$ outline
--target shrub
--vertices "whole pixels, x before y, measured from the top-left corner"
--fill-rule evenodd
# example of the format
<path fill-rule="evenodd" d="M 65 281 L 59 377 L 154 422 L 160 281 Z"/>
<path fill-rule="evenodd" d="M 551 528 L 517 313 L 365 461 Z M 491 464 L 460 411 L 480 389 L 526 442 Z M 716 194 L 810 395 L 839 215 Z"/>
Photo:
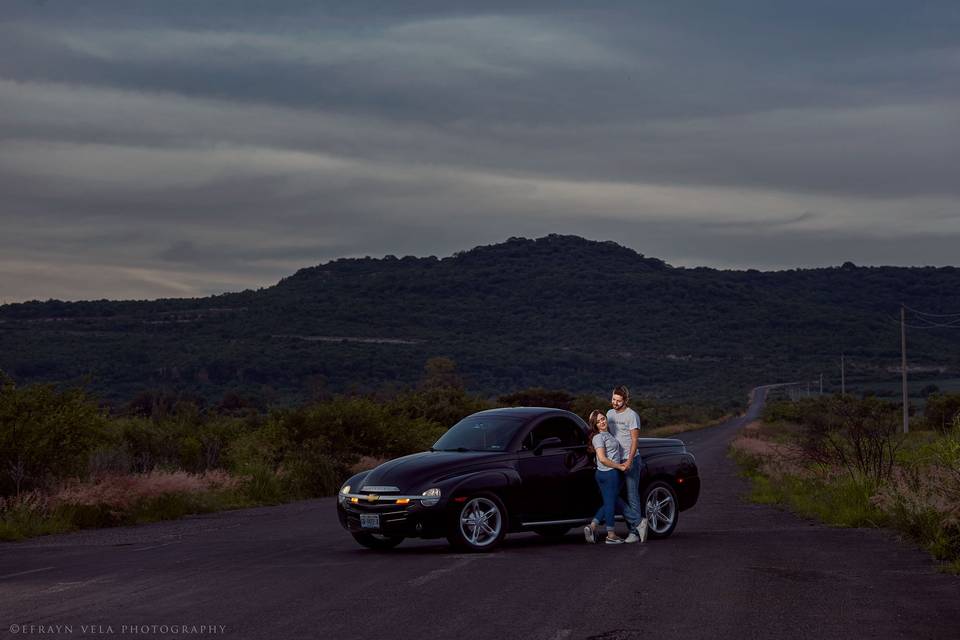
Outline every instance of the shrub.
<path fill-rule="evenodd" d="M 83 389 L 77 388 L 60 391 L 52 385 L 33 385 L 18 389 L 10 378 L 0 375 L 0 468 L 6 474 L 0 477 L 0 495 L 19 494 L 26 488 L 33 487 L 41 488 L 58 479 L 77 474 L 85 469 L 88 455 L 102 438 L 107 418 L 97 404 L 87 397 Z"/>
<path fill-rule="evenodd" d="M 942 433 L 949 431 L 956 420 L 960 420 L 960 394 L 947 394 L 933 393 L 927 399 L 922 425 Z"/>
<path fill-rule="evenodd" d="M 802 408 L 804 432 L 803 451 L 809 460 L 827 467 L 836 465 L 846 470 L 854 481 L 865 479 L 877 485 L 891 474 L 900 442 L 898 436 L 899 410 L 895 405 L 872 398 L 859 399 L 852 397 L 835 396 L 829 399 L 813 401 Z"/>

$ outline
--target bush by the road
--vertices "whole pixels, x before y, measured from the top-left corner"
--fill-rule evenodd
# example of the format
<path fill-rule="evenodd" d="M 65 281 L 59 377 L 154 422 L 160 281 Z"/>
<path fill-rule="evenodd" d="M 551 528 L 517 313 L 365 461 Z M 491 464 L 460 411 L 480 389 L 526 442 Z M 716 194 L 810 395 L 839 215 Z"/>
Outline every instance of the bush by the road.
<path fill-rule="evenodd" d="M 920 543 L 950 571 L 960 573 L 960 415 L 954 416 L 950 428 L 938 432 L 917 430 L 905 435 L 897 431 L 897 407 L 869 398 L 860 400 L 836 397 L 792 403 L 774 403 L 766 408 L 763 422 L 750 424 L 733 443 L 731 452 L 753 484 L 752 500 L 763 503 L 784 505 L 805 516 L 839 526 L 882 526 L 895 528 Z"/>

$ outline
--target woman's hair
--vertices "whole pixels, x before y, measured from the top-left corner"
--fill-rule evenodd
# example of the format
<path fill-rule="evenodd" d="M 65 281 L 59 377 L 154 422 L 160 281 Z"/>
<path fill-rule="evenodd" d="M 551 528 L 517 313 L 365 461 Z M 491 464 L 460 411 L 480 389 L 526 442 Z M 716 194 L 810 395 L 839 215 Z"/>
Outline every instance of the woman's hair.
<path fill-rule="evenodd" d="M 595 409 L 589 415 L 588 422 L 589 430 L 587 435 L 588 439 L 588 449 L 591 453 L 595 452 L 592 442 L 594 436 L 598 434 L 599 430 L 597 424 L 599 417 L 605 415 L 602 411 Z"/>
<path fill-rule="evenodd" d="M 620 395 L 624 400 L 624 404 L 625 406 L 629 405 L 630 395 L 628 388 L 624 385 L 619 385 L 613 389 L 612 395 Z"/>

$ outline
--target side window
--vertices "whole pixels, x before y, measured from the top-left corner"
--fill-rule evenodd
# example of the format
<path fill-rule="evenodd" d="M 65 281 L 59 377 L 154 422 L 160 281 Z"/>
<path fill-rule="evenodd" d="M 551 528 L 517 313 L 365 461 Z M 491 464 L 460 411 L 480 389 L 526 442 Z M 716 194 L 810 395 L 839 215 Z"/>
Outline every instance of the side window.
<path fill-rule="evenodd" d="M 532 430 L 523 441 L 522 450 L 533 450 L 541 442 L 547 438 L 556 437 L 560 439 L 563 447 L 577 446 L 586 444 L 586 437 L 582 429 L 570 419 L 562 417 L 554 417 L 543 421 Z"/>

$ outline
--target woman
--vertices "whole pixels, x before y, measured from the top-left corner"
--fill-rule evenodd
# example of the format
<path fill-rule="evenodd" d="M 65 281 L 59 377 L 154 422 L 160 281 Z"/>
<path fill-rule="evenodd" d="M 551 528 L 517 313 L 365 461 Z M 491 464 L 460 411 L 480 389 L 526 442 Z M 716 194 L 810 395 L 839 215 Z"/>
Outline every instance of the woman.
<path fill-rule="evenodd" d="M 607 528 L 606 544 L 620 544 L 624 542 L 614 531 L 616 510 L 619 502 L 622 509 L 622 501 L 619 497 L 619 490 L 621 482 L 621 474 L 624 470 L 622 447 L 614 436 L 609 433 L 605 414 L 597 409 L 590 414 L 588 422 L 590 429 L 590 443 L 596 454 L 597 466 L 595 476 L 603 501 L 601 506 L 590 525 L 584 527 L 584 536 L 589 543 L 595 543 L 598 526 L 602 524 Z"/>

